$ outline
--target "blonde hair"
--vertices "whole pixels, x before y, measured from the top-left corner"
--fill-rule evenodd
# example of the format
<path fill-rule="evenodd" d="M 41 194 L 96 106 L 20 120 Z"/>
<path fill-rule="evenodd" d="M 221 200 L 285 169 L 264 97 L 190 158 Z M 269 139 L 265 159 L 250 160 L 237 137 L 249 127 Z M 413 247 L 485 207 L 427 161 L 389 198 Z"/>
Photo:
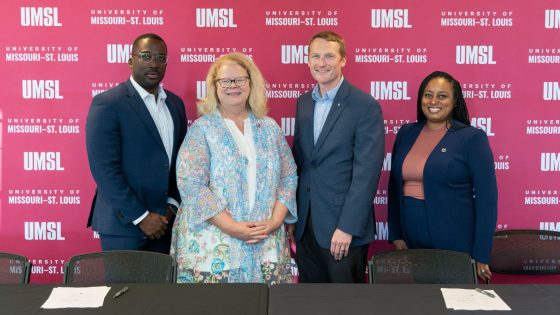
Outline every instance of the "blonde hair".
<path fill-rule="evenodd" d="M 198 112 L 202 115 L 211 114 L 217 111 L 219 105 L 219 101 L 217 96 L 216 83 L 218 69 L 226 63 L 231 62 L 238 64 L 246 70 L 250 79 L 248 83 L 250 84 L 250 93 L 247 101 L 248 109 L 253 112 L 257 118 L 261 118 L 265 116 L 268 110 L 267 105 L 267 99 L 265 81 L 260 71 L 253 61 L 246 55 L 238 52 L 234 52 L 221 57 L 211 65 L 206 78 L 206 97 L 197 103 Z"/>

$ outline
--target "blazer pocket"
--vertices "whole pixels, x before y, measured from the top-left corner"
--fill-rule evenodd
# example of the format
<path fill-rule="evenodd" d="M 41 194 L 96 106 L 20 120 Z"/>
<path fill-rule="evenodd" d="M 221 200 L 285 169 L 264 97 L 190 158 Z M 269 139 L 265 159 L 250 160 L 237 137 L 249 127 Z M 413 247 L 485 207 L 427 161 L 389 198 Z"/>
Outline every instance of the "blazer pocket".
<path fill-rule="evenodd" d="M 334 198 L 334 205 L 339 206 L 345 205 L 344 204 L 346 196 L 346 194 L 336 194 Z"/>

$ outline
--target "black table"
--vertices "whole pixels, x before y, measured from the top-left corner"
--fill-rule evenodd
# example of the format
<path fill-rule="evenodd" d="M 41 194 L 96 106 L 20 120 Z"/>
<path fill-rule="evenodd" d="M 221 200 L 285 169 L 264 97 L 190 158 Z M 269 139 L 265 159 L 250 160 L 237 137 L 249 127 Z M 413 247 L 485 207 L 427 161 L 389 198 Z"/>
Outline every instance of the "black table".
<path fill-rule="evenodd" d="M 126 284 L 130 289 L 127 293 L 116 299 L 111 297 L 125 285 L 121 284 L 108 284 L 111 288 L 101 308 L 40 309 L 40 307 L 47 299 L 54 287 L 62 285 L 0 285 L 0 315 L 25 314 L 115 314 L 123 315 L 144 314 L 162 314 L 166 315 L 177 314 L 267 314 L 268 298 L 268 286 L 261 284 Z"/>
<path fill-rule="evenodd" d="M 287 314 L 292 315 L 335 314 L 340 315 L 393 314 L 397 315 L 414 314 L 501 314 L 505 315 L 528 314 L 560 314 L 560 285 L 480 285 L 481 288 L 495 290 L 499 295 L 510 307 L 513 311 L 456 311 L 446 309 L 440 288 L 444 287 L 457 288 L 474 288 L 474 285 L 456 286 L 434 285 L 394 284 L 390 285 L 386 284 L 367 285 L 355 284 L 301 284 L 297 285 L 277 285 L 269 288 L 269 315 Z"/>
<path fill-rule="evenodd" d="M 408 285 L 307 284 L 289 285 L 276 285 L 269 288 L 265 285 L 257 284 L 129 284 L 130 291 L 117 299 L 112 299 L 113 294 L 125 285 L 120 284 L 108 285 L 113 287 L 107 296 L 103 307 L 91 309 L 61 309 L 49 310 L 40 308 L 54 287 L 61 285 L 0 285 L 0 314 L 165 314 L 267 314 L 274 315 L 291 315 L 334 314 L 338 315 L 395 314 L 401 315 L 406 314 L 493 314 L 497 313 L 506 315 L 529 314 L 557 314 L 560 309 L 560 285 L 487 285 L 479 287 L 495 290 L 506 303 L 512 308 L 512 312 L 464 311 L 447 310 L 439 288 L 446 287 L 474 288 L 474 286 Z"/>

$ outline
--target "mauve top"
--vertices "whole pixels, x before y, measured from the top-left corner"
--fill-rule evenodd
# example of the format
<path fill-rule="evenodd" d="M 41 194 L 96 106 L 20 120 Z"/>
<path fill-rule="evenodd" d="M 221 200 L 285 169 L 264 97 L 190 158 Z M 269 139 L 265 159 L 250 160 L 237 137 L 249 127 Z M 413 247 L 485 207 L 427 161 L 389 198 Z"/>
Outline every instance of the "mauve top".
<path fill-rule="evenodd" d="M 423 172 L 427 159 L 433 150 L 443 137 L 448 129 L 446 126 L 435 130 L 431 130 L 425 125 L 414 144 L 404 160 L 402 168 L 403 180 L 403 195 L 424 200 Z"/>

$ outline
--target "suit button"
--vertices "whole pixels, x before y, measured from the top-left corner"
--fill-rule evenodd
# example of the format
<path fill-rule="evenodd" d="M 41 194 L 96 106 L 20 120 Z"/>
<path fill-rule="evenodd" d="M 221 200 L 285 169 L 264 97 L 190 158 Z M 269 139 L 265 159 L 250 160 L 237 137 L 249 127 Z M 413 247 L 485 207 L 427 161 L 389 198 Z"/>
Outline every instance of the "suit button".
<path fill-rule="evenodd" d="M 306 192 L 310 192 L 310 188 L 308 186 L 306 189 Z"/>

